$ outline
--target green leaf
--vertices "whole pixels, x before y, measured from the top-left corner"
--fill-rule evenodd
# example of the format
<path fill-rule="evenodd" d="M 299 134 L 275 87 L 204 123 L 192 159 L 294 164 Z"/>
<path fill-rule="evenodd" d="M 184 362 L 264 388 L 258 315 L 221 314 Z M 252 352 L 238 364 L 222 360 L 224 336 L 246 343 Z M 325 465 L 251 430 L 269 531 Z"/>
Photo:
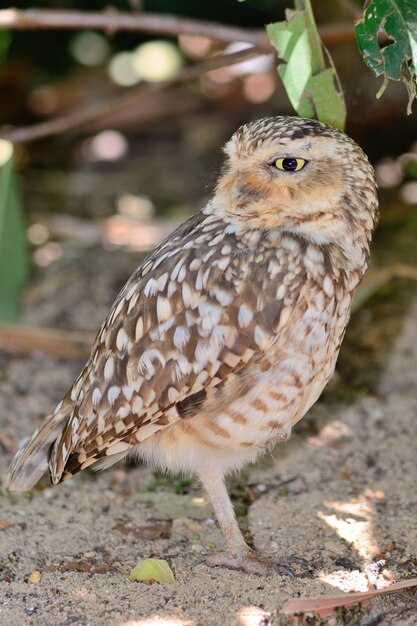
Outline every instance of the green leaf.
<path fill-rule="evenodd" d="M 300 116 L 310 118 L 315 117 L 319 120 L 344 130 L 346 115 L 346 108 L 335 69 L 326 67 L 321 41 L 317 29 L 311 7 L 310 0 L 296 0 L 297 11 L 287 9 L 286 14 L 287 21 L 274 23 L 267 26 L 267 33 L 279 56 L 285 62 L 278 66 L 278 73 L 282 80 L 291 104 Z"/>
<path fill-rule="evenodd" d="M 175 583 L 175 578 L 173 573 L 166 560 L 148 558 L 139 562 L 131 572 L 129 576 L 129 580 L 134 581 L 139 581 L 152 583 L 154 582 L 170 584 Z"/>
<path fill-rule="evenodd" d="M 407 111 L 410 115 L 412 102 L 416 96 L 417 76 L 417 0 L 370 0 L 364 11 L 363 19 L 356 24 L 356 35 L 359 48 L 364 60 L 375 76 L 384 75 L 384 82 L 376 97 L 379 97 L 385 89 L 389 80 L 402 80 L 407 87 L 409 98 Z M 378 33 L 384 33 L 389 40 L 387 45 L 381 46 L 378 40 Z"/>
<path fill-rule="evenodd" d="M 11 35 L 9 31 L 0 31 L 0 62 L 1 62 L 6 58 L 11 42 Z"/>
<path fill-rule="evenodd" d="M 8 141 L 0 140 L 0 321 L 17 321 L 19 310 L 19 297 L 26 278 L 26 243 L 23 213 L 13 160 L 13 145 Z"/>

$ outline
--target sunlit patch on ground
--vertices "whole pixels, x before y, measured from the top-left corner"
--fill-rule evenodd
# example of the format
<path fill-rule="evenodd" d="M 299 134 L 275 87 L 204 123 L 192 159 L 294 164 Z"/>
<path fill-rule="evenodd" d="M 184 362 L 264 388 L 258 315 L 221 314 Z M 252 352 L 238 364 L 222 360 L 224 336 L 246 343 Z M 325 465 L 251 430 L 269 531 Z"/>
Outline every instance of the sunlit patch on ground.
<path fill-rule="evenodd" d="M 120 623 L 118 626 L 194 626 L 194 622 L 192 621 L 182 619 L 175 617 L 166 617 L 154 615 L 149 617 L 136 619 Z"/>
<path fill-rule="evenodd" d="M 392 583 L 392 576 L 389 570 L 384 569 L 385 560 L 377 560 L 381 552 L 379 539 L 373 523 L 376 515 L 375 502 L 385 500 L 385 492 L 366 489 L 362 495 L 347 502 L 327 501 L 322 502 L 326 508 L 338 512 L 329 514 L 318 511 L 317 516 L 328 524 L 337 534 L 343 540 L 350 544 L 363 561 L 364 567 L 363 571 L 356 570 L 350 571 L 343 570 L 330 573 L 323 573 L 318 577 L 323 581 L 346 592 L 359 591 L 366 591 L 375 587 L 379 589 L 388 586 Z"/>
<path fill-rule="evenodd" d="M 237 614 L 238 619 L 241 626 L 263 626 L 268 623 L 271 616 L 271 613 L 260 608 L 256 606 L 247 606 L 239 610 Z"/>

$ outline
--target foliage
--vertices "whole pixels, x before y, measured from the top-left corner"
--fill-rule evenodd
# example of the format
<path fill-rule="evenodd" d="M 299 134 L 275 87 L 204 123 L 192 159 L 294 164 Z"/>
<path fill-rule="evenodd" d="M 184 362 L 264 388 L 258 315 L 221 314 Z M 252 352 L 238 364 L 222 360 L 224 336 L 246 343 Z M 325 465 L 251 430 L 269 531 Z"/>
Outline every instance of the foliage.
<path fill-rule="evenodd" d="M 25 281 L 26 273 L 25 233 L 23 214 L 17 179 L 14 167 L 13 148 L 12 143 L 0 139 L 0 321 L 15 321 L 18 316 L 18 309 L 19 295 Z"/>
<path fill-rule="evenodd" d="M 155 582 L 169 584 L 175 583 L 175 577 L 169 565 L 166 560 L 150 558 L 141 561 L 134 567 L 129 576 L 129 580 L 134 581 L 147 582 L 151 584 Z"/>
<path fill-rule="evenodd" d="M 409 98 L 407 111 L 410 115 L 412 102 L 416 96 L 417 80 L 417 7 L 416 0 L 370 0 L 365 8 L 363 19 L 356 25 L 356 33 L 359 49 L 367 65 L 376 76 L 384 75 L 384 82 L 376 97 L 379 97 L 385 89 L 389 80 L 402 80 L 407 87 Z M 377 36 L 382 33 L 386 35 L 388 43 L 383 47 Z"/>
<path fill-rule="evenodd" d="M 314 19 L 311 7 L 310 0 L 297 0 L 298 11 L 286 10 L 287 21 L 270 24 L 267 28 L 267 33 L 279 56 L 285 62 L 278 66 L 278 73 L 282 80 L 291 103 L 298 114 L 304 117 L 315 117 L 342 130 L 344 129 L 346 117 L 346 108 L 334 66 L 327 69 L 321 42 Z"/>
<path fill-rule="evenodd" d="M 11 43 L 11 35 L 9 31 L 0 31 L 0 62 L 6 57 Z"/>

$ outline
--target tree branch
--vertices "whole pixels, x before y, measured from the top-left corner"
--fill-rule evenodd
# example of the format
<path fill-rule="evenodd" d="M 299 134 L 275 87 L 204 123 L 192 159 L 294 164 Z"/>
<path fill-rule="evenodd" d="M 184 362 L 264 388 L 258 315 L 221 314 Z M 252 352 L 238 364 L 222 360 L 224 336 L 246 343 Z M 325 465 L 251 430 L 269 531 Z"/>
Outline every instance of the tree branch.
<path fill-rule="evenodd" d="M 36 124 L 26 127 L 17 128 L 0 132 L 0 138 L 8 140 L 14 143 L 26 143 L 76 128 L 81 127 L 88 123 L 99 119 L 155 94 L 169 90 L 184 83 L 200 77 L 206 73 L 216 69 L 238 63 L 250 57 L 259 56 L 260 52 L 258 48 L 251 48 L 225 55 L 217 55 L 204 62 L 187 67 L 172 78 L 159 83 L 150 84 L 131 89 L 115 99 L 105 102 L 100 102 L 89 107 L 79 110 Z"/>
<path fill-rule="evenodd" d="M 224 42 L 245 41 L 263 49 L 271 50 L 271 47 L 263 30 L 248 30 L 237 27 L 179 17 L 172 15 L 164 15 L 148 13 L 139 14 L 114 11 L 93 12 L 33 9 L 24 10 L 9 8 L 0 11 L 0 28 L 4 28 L 24 30 L 39 29 L 61 29 L 70 30 L 91 29 L 102 30 L 112 35 L 119 31 L 141 32 L 172 36 L 180 34 L 197 35 Z"/>
<path fill-rule="evenodd" d="M 60 358 L 85 358 L 90 353 L 94 338 L 94 334 L 85 332 L 66 331 L 53 329 L 28 327 L 15 325 L 0 324 L 0 349 L 10 352 L 18 352 L 29 354 L 36 350 L 53 355 Z"/>
<path fill-rule="evenodd" d="M 89 29 L 102 30 L 111 35 L 119 31 L 142 32 L 163 35 L 172 37 L 183 34 L 203 36 L 226 43 L 244 41 L 266 52 L 272 51 L 272 47 L 263 29 L 253 30 L 205 21 L 174 16 L 148 13 L 139 14 L 113 11 L 95 12 L 32 9 L 22 10 L 14 8 L 0 10 L 0 29 L 32 30 L 37 29 L 57 29 L 74 30 Z M 325 45 L 355 41 L 355 35 L 352 23 L 345 23 L 334 25 L 329 25 L 319 28 L 319 32 Z"/>

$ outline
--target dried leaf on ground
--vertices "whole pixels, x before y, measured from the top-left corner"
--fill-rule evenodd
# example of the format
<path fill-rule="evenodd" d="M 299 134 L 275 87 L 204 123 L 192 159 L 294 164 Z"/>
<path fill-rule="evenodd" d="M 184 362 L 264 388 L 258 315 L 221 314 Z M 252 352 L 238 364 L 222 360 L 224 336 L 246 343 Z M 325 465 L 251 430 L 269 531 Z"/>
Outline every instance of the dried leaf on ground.
<path fill-rule="evenodd" d="M 346 594 L 346 593 L 334 595 L 322 596 L 311 598 L 299 598 L 290 600 L 282 607 L 282 612 L 286 614 L 301 614 L 312 613 L 320 617 L 324 617 L 333 614 L 337 609 L 350 607 L 360 602 L 362 603 L 370 600 L 378 596 L 389 594 L 405 590 L 410 588 L 417 587 L 417 578 L 410 579 L 398 582 L 382 589 Z"/>

